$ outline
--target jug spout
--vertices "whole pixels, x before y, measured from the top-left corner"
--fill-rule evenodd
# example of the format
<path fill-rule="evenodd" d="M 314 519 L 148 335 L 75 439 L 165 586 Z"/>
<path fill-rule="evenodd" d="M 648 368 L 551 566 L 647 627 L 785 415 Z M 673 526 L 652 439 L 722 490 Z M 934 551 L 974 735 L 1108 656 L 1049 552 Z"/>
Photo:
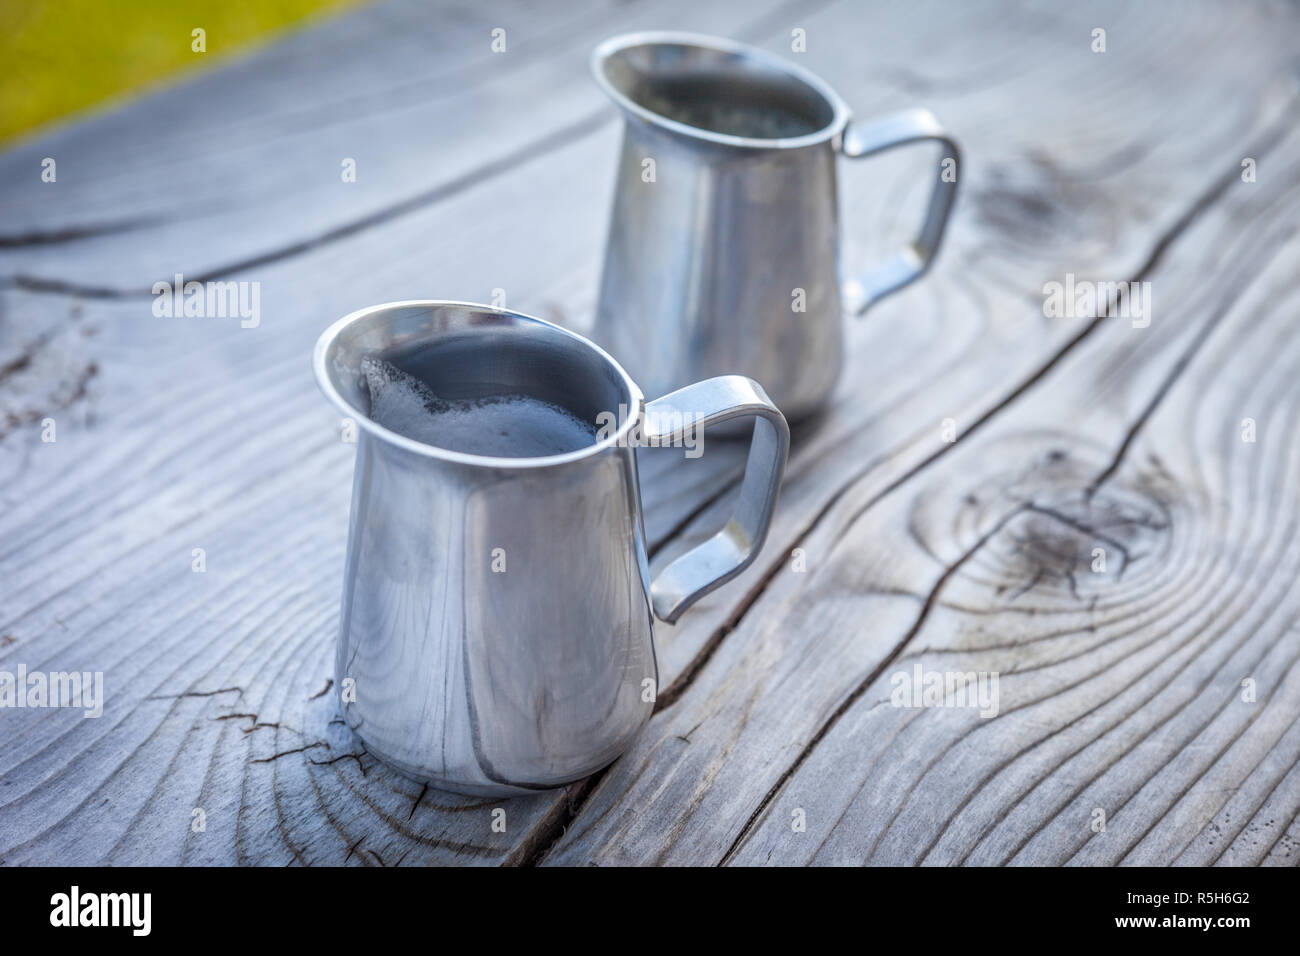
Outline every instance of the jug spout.
<path fill-rule="evenodd" d="M 794 149 L 830 141 L 842 132 L 849 119 L 849 110 L 837 94 L 816 75 L 759 50 L 724 39 L 688 33 L 655 31 L 619 35 L 600 44 L 592 54 L 591 67 L 596 82 L 627 116 L 694 143 L 755 149 Z"/>

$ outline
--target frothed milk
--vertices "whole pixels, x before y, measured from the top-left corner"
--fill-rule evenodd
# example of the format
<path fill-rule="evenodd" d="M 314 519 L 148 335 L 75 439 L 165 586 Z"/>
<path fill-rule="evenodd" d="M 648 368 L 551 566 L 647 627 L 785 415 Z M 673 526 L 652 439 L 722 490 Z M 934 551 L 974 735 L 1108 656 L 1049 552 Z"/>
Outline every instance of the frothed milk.
<path fill-rule="evenodd" d="M 443 449 L 469 454 L 497 457 L 541 457 L 567 453 L 593 444 L 597 438 L 594 424 L 583 421 L 563 407 L 522 394 L 501 394 L 469 399 L 448 399 L 437 394 L 428 384 L 387 361 L 368 356 L 360 362 L 370 400 L 370 417 L 377 423 L 405 437 Z"/>

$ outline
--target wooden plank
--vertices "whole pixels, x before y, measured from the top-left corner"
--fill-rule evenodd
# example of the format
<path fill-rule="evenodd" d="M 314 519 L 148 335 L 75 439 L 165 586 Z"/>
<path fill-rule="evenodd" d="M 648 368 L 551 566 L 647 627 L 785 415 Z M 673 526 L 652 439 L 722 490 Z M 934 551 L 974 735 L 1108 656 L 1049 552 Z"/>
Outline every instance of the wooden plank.
<path fill-rule="evenodd" d="M 1052 375 L 1035 398 L 954 456 L 924 484 L 870 512 L 845 542 L 892 527 L 933 567 L 931 589 L 885 669 L 829 720 L 815 751 L 784 784 L 753 834 L 736 848 L 735 863 L 764 858 L 946 863 L 1170 862 L 1186 848 L 1220 804 L 1245 780 L 1268 789 L 1281 775 L 1254 771 L 1298 713 L 1286 689 L 1296 678 L 1294 555 L 1285 536 L 1296 479 L 1293 444 L 1274 431 L 1272 448 L 1241 443 L 1240 423 L 1266 387 L 1269 421 L 1287 406 L 1287 356 L 1279 350 L 1295 305 L 1293 198 L 1280 186 L 1248 198 L 1243 190 L 1180 243 L 1177 259 L 1151 277 L 1166 321 L 1138 334 L 1115 322 Z M 1002 709 L 996 721 L 981 722 L 968 712 L 899 710 L 889 706 L 889 677 L 917 661 L 928 669 L 1002 670 Z M 792 837 L 780 817 L 798 793 L 819 825 Z M 1259 705 L 1235 707 L 1243 675 L 1259 679 Z M 1100 545 L 1112 552 L 1107 574 L 1089 574 L 1090 550 Z M 841 774 L 831 805 L 817 799 L 827 774 Z M 1096 807 L 1106 812 L 1106 832 L 1091 831 Z"/>
<path fill-rule="evenodd" d="M 31 724 L 0 759 L 6 802 L 0 833 L 3 860 L 417 863 L 530 859 L 547 847 L 571 815 L 564 795 L 509 802 L 507 834 L 492 834 L 488 804 L 426 793 L 358 754 L 330 723 L 329 675 L 351 455 L 305 376 L 303 355 L 326 320 L 366 302 L 425 293 L 477 299 L 504 285 L 513 305 L 582 325 L 594 285 L 605 211 L 590 196 L 606 195 L 617 131 L 613 123 L 371 229 L 245 272 L 263 282 L 266 323 L 254 332 L 159 324 L 144 312 L 148 299 L 84 302 L 77 324 L 98 334 L 18 352 L 45 370 L 3 384 L 27 425 L 7 440 L 3 552 L 8 660 L 100 663 L 124 694 L 95 736 L 54 716 Z M 854 370 L 873 386 L 864 400 L 847 381 L 839 405 L 819 430 L 802 435 L 772 548 L 759 568 L 659 635 L 668 716 L 686 706 L 717 657 L 754 627 L 755 616 L 792 599 L 784 556 L 869 488 L 878 493 L 936 451 L 935 414 L 944 406 L 967 425 L 1002 409 L 1077 333 L 1041 318 L 1040 283 L 1067 265 L 1097 275 L 1133 276 L 1163 236 L 1177 233 L 1210 164 L 1234 166 L 1240 142 L 1255 142 L 1268 115 L 1284 35 L 1254 11 L 1222 29 L 1221 91 L 1210 91 L 1178 52 L 1201 37 L 1189 26 L 1160 49 L 1144 47 L 1108 61 L 1098 90 L 1093 60 L 1070 57 L 1086 16 L 1030 18 L 996 44 L 981 42 L 976 13 L 946 14 L 944 30 L 912 37 L 901 7 L 863 13 L 842 4 L 805 17 L 819 68 L 863 111 L 914 102 L 919 81 L 940 113 L 962 117 L 958 132 L 985 164 L 968 169 L 962 215 L 936 275 L 854 328 Z M 887 224 L 877 235 L 850 229 L 845 261 L 863 261 L 906 225 L 916 166 L 903 158 L 845 174 L 846 221 Z M 663 460 L 660 481 L 647 480 L 652 526 L 670 554 L 715 516 L 709 508 L 680 536 L 677 525 L 722 488 L 733 463 L 716 442 L 697 464 Z M 60 444 L 39 445 L 29 416 L 59 401 L 68 373 L 44 367 L 54 350 L 82 374 L 93 362 L 90 399 L 69 399 L 69 408 L 89 412 L 89 428 L 60 418 Z M 10 288 L 2 300 L 15 328 L 62 329 L 76 303 Z M 1205 94 L 1172 104 L 1138 83 L 1152 71 Z M 1155 25 L 1147 14 L 1117 8 L 1110 21 L 1136 36 Z M 1168 133 L 1126 126 L 1124 109 L 1163 115 Z M 836 665 L 855 678 L 879 660 L 857 648 Z M 1041 92 L 1017 115 L 1006 112 L 1007 85 Z M 209 551 L 209 572 L 191 576 L 188 551 L 200 541 Z M 646 786 L 684 773 L 660 761 L 645 772 Z M 189 834 L 192 807 L 209 809 L 208 834 Z M 566 223 L 542 243 L 520 223 Z M 906 73 L 938 41 L 933 74 Z M 1258 50 L 1249 63 L 1229 54 L 1247 40 Z M 579 819 L 600 807 L 608 775 Z M 770 30 L 776 49 L 789 34 L 785 23 Z M 180 243 L 178 257 L 200 256 L 202 247 Z M 1075 106 L 1079 124 L 1051 124 Z M 1244 115 L 1234 103 L 1242 96 L 1258 105 Z M 736 693 L 753 695 L 757 686 L 736 680 Z M 799 743 L 783 730 L 768 743 Z"/>
<path fill-rule="evenodd" d="M 1281 782 L 1296 765 L 1300 682 L 1294 508 L 1300 458 L 1286 430 L 1298 380 L 1289 328 L 1297 307 L 1294 164 L 1284 165 L 1272 187 L 1236 194 L 1177 243 L 1178 262 L 1150 276 L 1165 321 L 1140 332 L 1112 319 L 988 430 L 961 441 L 924 476 L 886 493 L 864 480 L 801 545 L 809 556 L 806 583 L 788 572 L 777 577 L 680 698 L 606 777 L 550 858 L 553 862 L 918 863 L 1167 863 L 1187 853 L 1217 859 L 1228 841 L 1249 839 L 1270 820 L 1274 836 L 1294 818 L 1296 794 Z M 1001 672 L 1001 711 L 987 722 L 971 711 L 891 707 L 893 677 L 917 664 L 927 671 Z M 1240 441 L 1240 422 L 1255 409 L 1272 436 L 1262 447 Z M 1096 546 L 1110 550 L 1108 574 L 1087 571 Z M 1257 706 L 1237 699 L 1245 676 L 1257 681 Z M 1108 813 L 1105 834 L 1090 831 L 1097 806 Z M 1298 140 L 1293 137 L 1271 154 L 1280 165 Z M 791 829 L 798 810 L 807 830 Z"/>
<path fill-rule="evenodd" d="M 10 356 L 3 390 L 12 419 L 4 457 L 4 645 L 0 660 L 104 671 L 114 704 L 89 730 L 63 712 L 15 715 L 15 736 L 0 758 L 0 775 L 9 781 L 0 831 L 5 861 L 376 862 L 492 861 L 520 847 L 532 826 L 558 805 L 554 796 L 511 802 L 508 831 L 493 833 L 487 807 L 430 793 L 382 768 L 339 735 L 328 693 L 352 455 L 306 373 L 305 359 L 319 330 L 336 315 L 370 301 L 432 294 L 483 299 L 497 286 L 535 297 L 533 311 L 554 314 L 547 297 L 569 294 L 569 283 L 593 286 L 596 264 L 581 242 L 598 249 L 605 210 L 592 201 L 592 167 L 613 168 L 618 132 L 611 112 L 598 140 L 579 140 L 520 164 L 515 175 L 469 185 L 388 224 L 381 238 L 357 234 L 313 251 L 309 261 L 280 261 L 246 276 L 261 283 L 265 324 L 248 331 L 232 325 L 159 321 L 149 313 L 149 297 L 79 301 L 11 286 L 3 296 Z M 748 6 L 740 21 L 728 7 L 672 12 L 686 26 L 715 31 L 725 22 L 762 25 L 776 5 Z M 517 223 L 531 214 L 538 223 L 565 222 L 571 231 L 544 243 Z M 51 413 L 59 424 L 56 444 L 39 442 L 39 420 Z M 189 816 L 196 806 L 209 811 L 207 835 L 190 834 Z M 189 572 L 194 546 L 210 555 L 204 575 Z M 517 113 L 536 113 L 534 98 L 515 100 Z M 67 387 L 76 377 L 89 380 L 84 395 Z"/>
<path fill-rule="evenodd" d="M 975 772 L 994 745 L 986 742 L 962 763 L 933 764 L 931 776 L 920 782 L 906 773 L 916 763 L 930 768 L 933 740 L 911 740 L 874 759 L 894 742 L 880 721 L 899 718 L 886 708 L 889 675 L 878 670 L 921 637 L 944 648 L 993 627 L 1015 646 L 1035 635 L 1034 622 L 1004 623 L 988 593 L 967 602 L 969 619 L 936 621 L 930 610 L 964 550 L 935 559 L 932 551 L 973 546 L 969 528 L 951 523 L 968 489 L 977 490 L 981 466 L 1029 470 L 1034 458 L 1023 448 L 1006 464 L 1007 450 L 983 435 L 957 443 L 962 455 L 939 459 L 938 493 L 912 479 L 900 483 L 887 465 L 857 476 L 810 532 L 795 539 L 815 572 L 801 578 L 786 565 L 757 584 L 759 597 L 721 642 L 710 646 L 696 677 L 601 783 L 547 860 L 559 863 L 682 862 L 915 862 L 949 822 L 940 812 L 954 773 Z M 1195 291 L 1222 249 L 1225 235 L 1237 236 L 1231 216 L 1240 213 L 1238 158 L 1254 154 L 1237 139 L 1223 142 L 1221 159 L 1199 164 L 1214 171 L 1201 197 L 1189 197 L 1183 219 L 1153 239 L 1149 268 L 1099 270 L 1067 258 L 1054 272 L 1150 278 L 1162 290 L 1171 328 L 1178 329 L 1183 312 L 1198 316 Z M 1095 442 L 1122 437 L 1127 418 L 1116 413 L 1097 436 L 1073 426 L 1099 402 L 1092 392 L 1075 390 L 1046 405 L 1048 422 L 1039 425 L 1072 454 L 1095 453 Z M 883 820 L 878 792 L 896 779 L 915 804 L 906 830 L 900 825 L 888 847 L 865 845 L 854 836 Z M 936 433 L 945 414 L 970 422 L 945 389 L 928 404 L 919 403 L 900 415 Z M 1134 345 L 1106 326 L 1083 341 L 1101 351 L 1097 374 L 1111 375 Z M 1189 243 L 1201 259 L 1175 279 L 1158 280 L 1160 263 L 1173 243 Z M 927 494 L 938 497 L 948 524 L 917 542 L 916 516 Z M 1270 163 L 1282 163 L 1289 151 L 1275 143 L 1277 132 L 1295 126 L 1293 103 L 1268 135 Z M 791 832 L 791 813 L 797 808 L 820 813 L 821 834 Z M 1003 406 L 992 422 L 1039 407 L 1044 394 L 1032 389 L 1031 398 Z M 1277 201 L 1289 188 L 1290 170 L 1283 170 L 1259 202 Z M 1004 723 L 990 734 L 999 745 L 1015 747 L 1025 739 Z M 1182 235 L 1230 197 L 1236 202 L 1193 237 Z M 829 836 L 841 802 L 856 796 L 855 815 Z M 826 734 L 840 723 L 844 706 L 860 719 L 834 740 Z M 1014 299 L 981 290 L 993 311 L 1014 309 Z M 1170 177 L 1185 185 L 1193 179 L 1189 168 Z M 1166 340 L 1153 335 L 1142 349 L 1160 348 Z M 945 711 L 935 711 L 920 725 L 944 720 Z M 1272 488 L 1287 488 L 1285 476 L 1272 475 Z M 1153 858 L 1168 859 L 1179 851 L 1166 847 Z M 1031 664 L 1013 655 L 1007 669 Z M 759 807 L 763 830 L 751 833 Z M 1033 861 L 1054 860 L 1045 847 Z M 1147 799 L 1148 812 L 1162 808 L 1159 800 Z M 1067 373 L 1048 368 L 1052 382 Z M 797 496 L 800 472 L 788 490 Z M 948 719 L 970 725 L 965 713 Z M 1053 274 L 1038 272 L 1036 287 Z M 928 629 L 917 636 L 918 618 Z M 1031 451 L 1041 456 L 1043 438 Z M 1033 432 L 1034 418 L 1020 430 Z"/>

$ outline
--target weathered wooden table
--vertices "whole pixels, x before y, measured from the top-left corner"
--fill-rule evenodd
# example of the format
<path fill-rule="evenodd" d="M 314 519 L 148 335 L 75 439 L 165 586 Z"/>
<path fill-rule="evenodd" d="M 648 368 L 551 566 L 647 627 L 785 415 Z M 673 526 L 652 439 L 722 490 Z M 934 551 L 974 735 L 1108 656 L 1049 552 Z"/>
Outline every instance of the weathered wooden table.
<path fill-rule="evenodd" d="M 357 10 L 183 83 L 8 150 L 0 167 L 0 669 L 103 671 L 106 703 L 98 720 L 69 709 L 0 710 L 0 862 L 313 864 L 542 863 L 1295 864 L 1300 858 L 1300 334 L 1299 12 L 1289 4 L 1017 4 L 582 0 L 548 7 L 521 1 L 440 7 L 398 1 Z M 421 788 L 366 755 L 336 720 L 331 678 L 353 453 L 309 375 L 309 349 L 326 323 L 364 304 L 411 297 L 487 300 L 500 288 L 511 307 L 585 329 L 593 304 L 621 124 L 587 75 L 586 55 L 602 37 L 643 27 L 689 29 L 754 41 L 822 73 L 862 115 L 927 104 L 965 145 L 958 212 L 932 275 L 849 326 L 852 354 L 832 412 L 797 434 L 772 538 L 753 569 L 658 634 L 661 689 L 656 716 L 622 760 L 568 791 L 509 801 L 470 800 Z M 660 561 L 713 527 L 735 490 L 740 458 L 716 442 L 696 463 L 667 451 L 646 452 L 647 530 Z M 868 262 L 908 232 L 924 197 L 924 150 L 844 168 L 845 266 Z M 153 283 L 186 280 L 259 282 L 260 321 L 155 316 Z M 1000 709 L 893 706 L 900 675 L 998 672 Z M 1138 296 L 1091 314 L 1049 315 L 1047 283 L 1138 282 Z"/>

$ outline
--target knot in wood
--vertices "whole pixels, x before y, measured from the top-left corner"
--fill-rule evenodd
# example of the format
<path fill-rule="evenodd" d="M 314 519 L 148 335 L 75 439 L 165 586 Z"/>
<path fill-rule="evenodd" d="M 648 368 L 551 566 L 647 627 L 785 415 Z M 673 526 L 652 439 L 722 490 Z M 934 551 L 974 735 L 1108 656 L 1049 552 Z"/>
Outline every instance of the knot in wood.
<path fill-rule="evenodd" d="M 968 514 L 962 524 L 984 528 L 989 539 L 972 557 L 967 573 L 993 586 L 1004 601 L 1013 601 L 1032 591 L 1047 596 L 1091 603 L 1104 594 L 1115 594 L 1116 585 L 1140 586 L 1143 577 L 1155 572 L 1170 543 L 1171 509 L 1155 483 L 1129 484 L 1113 476 L 1099 486 L 1092 485 L 1098 472 L 1094 462 L 1053 449 L 1027 474 L 1016 475 L 1000 492 L 983 499 L 975 493 L 966 496 L 965 509 L 979 514 Z"/>

